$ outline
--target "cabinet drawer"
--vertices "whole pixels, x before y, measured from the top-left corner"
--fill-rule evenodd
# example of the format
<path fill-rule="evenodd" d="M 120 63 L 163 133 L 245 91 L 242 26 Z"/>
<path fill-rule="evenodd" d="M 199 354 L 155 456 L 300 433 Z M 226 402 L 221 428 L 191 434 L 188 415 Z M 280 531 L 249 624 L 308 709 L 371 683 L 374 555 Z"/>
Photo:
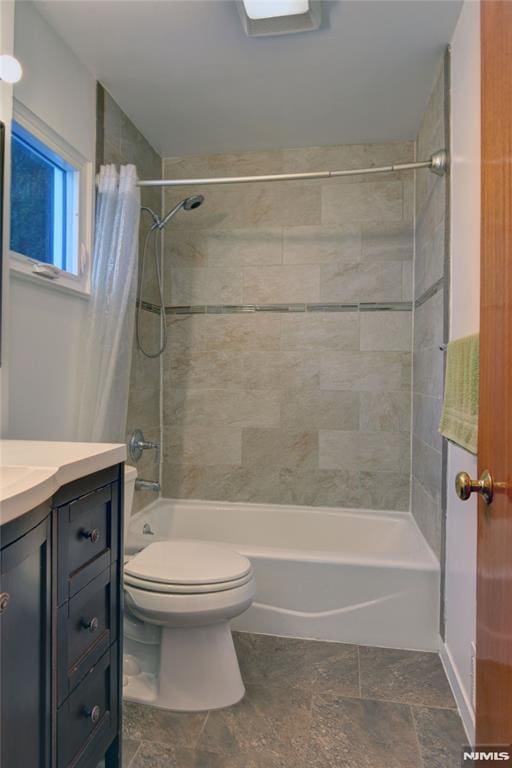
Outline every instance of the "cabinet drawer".
<path fill-rule="evenodd" d="M 58 509 L 58 596 L 59 604 L 78 592 L 96 576 L 108 567 L 118 557 L 118 541 L 119 497 L 117 484 L 112 484 L 88 494 Z"/>
<path fill-rule="evenodd" d="M 92 766 L 115 735 L 117 727 L 118 715 L 116 700 L 117 690 L 117 646 L 115 645 L 109 649 L 85 678 L 62 705 L 57 714 L 58 768 L 75 768 Z"/>
<path fill-rule="evenodd" d="M 60 703 L 98 660 L 117 637 L 117 573 L 116 563 L 97 577 L 72 598 L 58 609 L 58 649 L 57 653 L 58 671 L 58 702 Z"/>

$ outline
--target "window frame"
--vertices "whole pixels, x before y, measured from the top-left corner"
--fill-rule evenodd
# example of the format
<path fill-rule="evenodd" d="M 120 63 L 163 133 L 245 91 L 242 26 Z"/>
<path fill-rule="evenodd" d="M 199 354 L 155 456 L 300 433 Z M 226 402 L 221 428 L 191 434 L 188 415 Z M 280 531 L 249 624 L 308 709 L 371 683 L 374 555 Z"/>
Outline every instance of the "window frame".
<path fill-rule="evenodd" d="M 49 154 L 54 153 L 78 173 L 78 180 L 71 192 L 73 196 L 72 207 L 77 213 L 77 220 L 74 227 L 66 233 L 68 244 L 76 238 L 77 245 L 75 257 L 77 273 L 69 272 L 19 253 L 10 249 L 10 271 L 16 276 L 44 286 L 78 294 L 84 297 L 90 297 L 90 283 L 93 213 L 94 187 L 93 164 L 85 158 L 39 118 L 18 101 L 14 100 L 13 122 L 47 148 Z"/>

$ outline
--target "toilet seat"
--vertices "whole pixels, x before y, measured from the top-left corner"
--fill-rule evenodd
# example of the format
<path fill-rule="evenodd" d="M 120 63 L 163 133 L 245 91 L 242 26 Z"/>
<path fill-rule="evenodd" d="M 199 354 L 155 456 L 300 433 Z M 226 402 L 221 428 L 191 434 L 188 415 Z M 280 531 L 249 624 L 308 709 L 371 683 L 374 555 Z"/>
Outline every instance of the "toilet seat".
<path fill-rule="evenodd" d="M 220 544 L 196 540 L 177 539 L 152 543 L 126 563 L 124 569 L 125 584 L 145 591 L 169 594 L 204 594 L 235 589 L 247 583 L 252 577 L 252 567 L 250 561 L 242 555 Z"/>
<path fill-rule="evenodd" d="M 242 586 L 250 581 L 253 577 L 252 570 L 241 578 L 217 583 L 200 584 L 188 585 L 167 583 L 163 584 L 153 581 L 137 578 L 129 575 L 125 570 L 124 583 L 141 590 L 166 594 L 205 594 L 229 590 Z"/>

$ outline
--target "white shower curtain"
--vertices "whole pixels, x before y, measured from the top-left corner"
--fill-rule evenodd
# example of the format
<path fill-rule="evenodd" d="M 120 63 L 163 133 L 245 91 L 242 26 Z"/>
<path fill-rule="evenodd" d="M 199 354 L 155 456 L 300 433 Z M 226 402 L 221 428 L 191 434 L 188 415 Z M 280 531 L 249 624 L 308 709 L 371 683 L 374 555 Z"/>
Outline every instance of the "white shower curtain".
<path fill-rule="evenodd" d="M 101 166 L 98 177 L 95 234 L 89 314 L 84 333 L 85 347 L 80 366 L 82 389 L 78 423 L 78 439 L 82 441 L 107 442 L 125 442 L 125 436 L 134 327 L 137 275 L 138 237 L 140 214 L 140 196 L 135 165 L 121 166 L 119 174 L 114 165 Z"/>

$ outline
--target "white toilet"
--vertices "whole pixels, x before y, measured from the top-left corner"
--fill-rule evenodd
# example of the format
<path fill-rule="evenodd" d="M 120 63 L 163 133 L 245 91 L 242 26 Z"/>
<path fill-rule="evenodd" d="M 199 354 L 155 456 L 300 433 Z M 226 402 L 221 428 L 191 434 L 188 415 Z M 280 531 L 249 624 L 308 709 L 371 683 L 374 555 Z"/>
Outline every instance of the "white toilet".
<path fill-rule="evenodd" d="M 177 539 L 152 543 L 133 557 L 125 559 L 124 576 L 125 605 L 129 612 L 144 623 L 161 627 L 158 677 L 152 685 L 139 688 L 145 692 L 137 699 L 163 708 L 185 711 L 196 711 L 226 707 L 239 701 L 245 692 L 231 635 L 230 620 L 250 608 L 255 592 L 255 582 L 250 560 L 224 545 L 202 541 Z M 130 518 L 136 472 L 133 467 L 125 467 L 125 532 Z"/>

